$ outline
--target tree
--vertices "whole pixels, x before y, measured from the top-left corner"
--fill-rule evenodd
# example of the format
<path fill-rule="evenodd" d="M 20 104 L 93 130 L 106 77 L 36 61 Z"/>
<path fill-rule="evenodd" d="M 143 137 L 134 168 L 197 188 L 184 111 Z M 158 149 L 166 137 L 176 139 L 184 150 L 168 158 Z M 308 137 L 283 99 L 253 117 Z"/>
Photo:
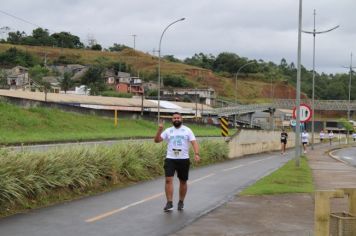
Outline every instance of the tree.
<path fill-rule="evenodd" d="M 39 59 L 34 57 L 30 53 L 19 50 L 17 48 L 13 47 L 2 53 L 0 53 L 0 65 L 7 67 L 16 66 L 18 65 L 26 67 L 31 67 L 39 63 Z"/>
<path fill-rule="evenodd" d="M 247 58 L 240 58 L 237 54 L 233 53 L 224 52 L 219 54 L 216 59 L 213 66 L 214 71 L 221 72 L 228 72 L 231 74 L 235 74 L 238 69 L 239 68 L 248 62 Z M 240 71 L 243 72 L 249 72 L 252 70 L 247 66 Z"/>
<path fill-rule="evenodd" d="M 213 54 L 205 55 L 205 54 L 200 52 L 199 54 L 193 54 L 195 55 L 191 58 L 186 58 L 184 61 L 184 63 L 195 66 L 202 67 L 208 69 L 213 69 L 213 65 L 215 61 L 215 56 L 211 55 Z"/>
<path fill-rule="evenodd" d="M 163 77 L 163 81 L 165 86 L 176 87 L 191 87 L 192 85 L 193 84 L 182 76 L 174 75 L 167 75 Z"/>
<path fill-rule="evenodd" d="M 61 89 L 65 91 L 65 94 L 72 86 L 73 88 L 74 83 L 72 79 L 71 81 L 72 74 L 69 72 L 65 72 L 61 81 L 60 80 L 60 85 Z"/>
<path fill-rule="evenodd" d="M 51 46 L 55 44 L 55 39 L 50 36 L 48 30 L 49 29 L 43 29 L 39 27 L 39 28 L 34 29 L 32 33 L 33 42 L 36 43 L 33 45 L 40 45 L 47 46 Z"/>
<path fill-rule="evenodd" d="M 1 69 L 0 70 L 0 87 L 3 88 L 7 86 L 7 74 L 5 70 Z"/>
<path fill-rule="evenodd" d="M 42 67 L 39 65 L 37 65 L 29 69 L 29 74 L 31 79 L 37 83 L 41 88 L 45 94 L 45 101 L 47 101 L 47 94 L 48 92 L 51 88 L 51 84 L 43 79 L 43 77 L 49 75 L 49 71 L 46 67 Z"/>
<path fill-rule="evenodd" d="M 130 72 L 130 68 L 131 69 L 125 62 L 114 62 L 110 65 L 108 66 L 110 67 L 116 72 L 114 73 L 123 72 Z"/>
<path fill-rule="evenodd" d="M 95 44 L 91 46 L 91 50 L 95 50 L 100 51 L 102 50 L 102 46 L 99 44 Z"/>
<path fill-rule="evenodd" d="M 171 62 L 182 62 L 180 60 L 176 58 L 172 55 L 166 55 L 162 57 L 164 58 L 162 59 L 164 59 Z"/>
<path fill-rule="evenodd" d="M 105 82 L 103 76 L 104 72 L 104 68 L 102 66 L 98 65 L 94 65 L 94 66 L 89 67 L 88 71 L 85 73 L 81 80 L 81 83 L 85 85 L 89 88 L 90 88 L 90 94 L 92 95 L 96 95 L 105 90 L 106 86 L 105 87 Z"/>
<path fill-rule="evenodd" d="M 351 122 L 344 118 L 340 118 L 342 119 L 339 119 L 339 121 L 341 124 L 345 129 L 347 133 L 347 143 L 348 141 L 350 132 L 354 131 L 353 130 L 353 124 Z"/>
<path fill-rule="evenodd" d="M 24 32 L 17 31 L 15 32 L 9 32 L 8 35 L 7 42 L 11 44 L 21 44 L 23 43 L 23 39 L 26 37 L 26 33 Z"/>
<path fill-rule="evenodd" d="M 57 47 L 68 48 L 83 48 L 84 46 L 85 45 L 81 42 L 79 37 L 71 34 L 72 33 L 66 32 L 62 32 L 58 33 L 55 33 L 50 36 L 54 39 L 55 39 L 55 43 Z"/>
<path fill-rule="evenodd" d="M 114 44 L 111 48 L 110 46 L 109 49 L 111 52 L 119 52 L 125 49 L 127 49 L 131 48 L 123 44 L 119 44 L 115 43 Z"/>

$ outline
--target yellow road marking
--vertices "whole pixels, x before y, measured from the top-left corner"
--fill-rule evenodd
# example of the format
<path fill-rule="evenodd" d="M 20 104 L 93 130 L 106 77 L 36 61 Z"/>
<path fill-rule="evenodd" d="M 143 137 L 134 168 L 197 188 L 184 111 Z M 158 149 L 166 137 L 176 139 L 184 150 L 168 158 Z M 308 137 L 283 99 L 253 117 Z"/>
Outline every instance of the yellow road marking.
<path fill-rule="evenodd" d="M 215 175 L 215 173 L 213 173 L 202 177 L 190 182 L 190 184 L 192 184 L 200 181 Z"/>
<path fill-rule="evenodd" d="M 162 192 L 148 197 L 136 202 L 130 204 L 120 208 L 107 212 L 91 218 L 85 220 L 85 222 L 90 223 L 106 218 L 112 215 L 116 214 L 125 210 L 129 208 L 140 204 L 157 198 L 162 196 L 166 193 Z M 192 184 L 201 181 L 214 175 L 216 174 L 214 173 L 207 175 L 192 181 L 189 183 Z"/>
<path fill-rule="evenodd" d="M 120 212 L 129 208 L 145 202 L 159 197 L 165 194 L 162 191 L 161 193 L 153 195 L 153 196 L 148 197 L 144 199 L 133 203 L 117 209 L 107 212 L 92 218 L 85 220 L 85 222 L 89 223 L 100 220 L 104 218 L 108 217 L 112 215 Z"/>
<path fill-rule="evenodd" d="M 222 170 L 223 172 L 232 170 L 245 166 L 243 165 L 239 165 L 229 168 L 227 168 Z"/>

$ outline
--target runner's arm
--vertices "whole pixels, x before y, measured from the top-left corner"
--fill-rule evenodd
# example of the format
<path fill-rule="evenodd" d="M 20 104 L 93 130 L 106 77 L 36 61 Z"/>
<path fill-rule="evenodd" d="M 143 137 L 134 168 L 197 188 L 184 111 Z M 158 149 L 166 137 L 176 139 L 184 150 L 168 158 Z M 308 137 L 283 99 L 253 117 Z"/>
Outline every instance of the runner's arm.
<path fill-rule="evenodd" d="M 196 140 L 192 140 L 194 141 L 191 141 L 191 143 L 193 147 L 194 153 L 195 153 L 194 158 L 196 162 L 200 161 L 199 146 Z"/>
<path fill-rule="evenodd" d="M 159 143 L 163 141 L 162 136 L 161 138 L 161 134 L 163 130 L 163 124 L 161 121 L 160 124 L 159 124 L 157 132 L 154 138 L 154 142 L 157 143 Z"/>

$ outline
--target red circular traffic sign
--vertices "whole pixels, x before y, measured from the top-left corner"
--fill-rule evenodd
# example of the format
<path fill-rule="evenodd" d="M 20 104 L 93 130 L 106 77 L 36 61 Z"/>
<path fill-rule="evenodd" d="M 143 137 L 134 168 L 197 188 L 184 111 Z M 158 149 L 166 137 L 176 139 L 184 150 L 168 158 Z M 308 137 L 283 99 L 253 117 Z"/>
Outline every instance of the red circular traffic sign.
<path fill-rule="evenodd" d="M 310 120 L 312 116 L 312 110 L 308 105 L 304 104 L 300 104 L 300 110 L 299 108 L 300 112 L 299 111 L 300 118 L 300 122 L 306 122 Z M 294 107 L 293 110 L 293 118 L 296 119 L 296 107 Z"/>

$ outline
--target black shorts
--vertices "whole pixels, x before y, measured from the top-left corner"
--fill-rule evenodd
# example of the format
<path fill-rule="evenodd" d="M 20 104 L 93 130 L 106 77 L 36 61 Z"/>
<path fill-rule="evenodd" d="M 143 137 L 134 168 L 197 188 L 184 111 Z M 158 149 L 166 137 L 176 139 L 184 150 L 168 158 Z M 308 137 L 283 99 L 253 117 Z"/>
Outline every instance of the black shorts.
<path fill-rule="evenodd" d="M 281 143 L 286 144 L 287 144 L 287 140 L 281 140 Z"/>
<path fill-rule="evenodd" d="M 308 142 L 302 142 L 303 146 L 304 145 L 308 144 Z"/>
<path fill-rule="evenodd" d="M 168 177 L 173 177 L 176 171 L 179 179 L 183 181 L 187 181 L 188 179 L 189 174 L 190 160 L 188 159 L 172 159 L 166 158 L 164 164 L 165 176 Z"/>

